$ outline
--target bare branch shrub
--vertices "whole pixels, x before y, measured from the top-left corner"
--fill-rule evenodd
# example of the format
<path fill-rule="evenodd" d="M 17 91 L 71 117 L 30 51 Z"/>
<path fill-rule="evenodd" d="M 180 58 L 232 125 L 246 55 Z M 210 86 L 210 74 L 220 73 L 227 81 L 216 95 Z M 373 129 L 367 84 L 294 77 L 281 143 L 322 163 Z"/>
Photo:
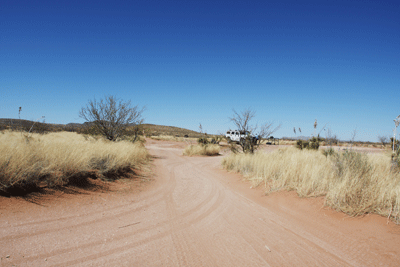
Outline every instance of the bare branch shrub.
<path fill-rule="evenodd" d="M 379 141 L 382 145 L 383 146 L 389 142 L 389 138 L 386 136 L 382 136 L 378 135 L 378 139 Z"/>
<path fill-rule="evenodd" d="M 338 143 L 338 139 L 336 134 L 333 134 L 331 128 L 328 128 L 326 132 L 326 139 L 325 139 L 328 146 L 337 145 Z"/>
<path fill-rule="evenodd" d="M 80 110 L 79 116 L 88 122 L 93 125 L 93 130 L 109 139 L 107 140 L 115 141 L 124 134 L 128 126 L 136 127 L 143 123 L 142 112 L 143 114 L 144 109 L 139 109 L 137 105 L 132 107 L 130 101 L 126 102 L 118 99 L 114 96 L 107 96 L 99 101 L 95 100 L 89 100 L 87 105 Z M 135 141 L 140 130 L 132 132 L 135 134 Z"/>
<path fill-rule="evenodd" d="M 354 131 L 352 133 L 352 137 L 350 141 L 350 147 L 351 149 L 354 143 L 357 132 L 357 131 L 355 128 Z"/>
<path fill-rule="evenodd" d="M 229 118 L 236 126 L 237 128 L 237 130 L 245 132 L 245 131 L 249 131 L 250 132 L 255 130 L 254 127 L 250 126 L 250 122 L 255 116 L 255 112 L 248 108 L 239 114 L 236 110 L 233 109 L 233 113 L 234 113 L 233 117 Z"/>
<path fill-rule="evenodd" d="M 244 134 L 247 134 L 246 138 L 242 140 L 239 144 L 241 147 L 243 152 L 248 153 L 253 153 L 257 149 L 261 142 L 263 138 L 267 138 L 279 129 L 281 124 L 274 128 L 272 123 L 267 123 L 263 124 L 259 129 L 257 125 L 252 125 L 251 122 L 255 115 L 255 111 L 248 108 L 240 113 L 233 109 L 233 116 L 229 118 L 236 126 L 238 131 Z M 257 131 L 258 131 L 258 135 L 256 137 L 251 135 Z M 235 152 L 235 149 L 231 150 Z"/>

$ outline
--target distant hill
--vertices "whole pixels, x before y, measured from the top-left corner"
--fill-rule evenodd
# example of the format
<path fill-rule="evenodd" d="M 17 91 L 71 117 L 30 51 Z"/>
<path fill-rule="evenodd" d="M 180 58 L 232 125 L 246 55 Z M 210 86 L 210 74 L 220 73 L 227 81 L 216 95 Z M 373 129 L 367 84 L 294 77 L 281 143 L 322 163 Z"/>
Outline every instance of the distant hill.
<path fill-rule="evenodd" d="M 143 124 L 142 126 L 148 134 L 153 135 L 163 135 L 178 136 L 182 137 L 186 135 L 190 137 L 199 137 L 202 135 L 198 132 L 186 129 L 173 126 L 168 126 L 149 124 Z"/>
<path fill-rule="evenodd" d="M 0 118 L 0 130 L 6 129 L 19 130 L 29 131 L 33 125 L 35 130 L 40 132 L 49 131 L 54 131 L 59 130 L 65 127 L 65 125 L 59 124 L 55 124 L 45 123 L 38 121 L 37 122 L 28 120 L 20 119 L 19 119 Z"/>
<path fill-rule="evenodd" d="M 55 124 L 36 122 L 28 120 L 18 119 L 0 118 L 0 130 L 7 129 L 19 130 L 21 129 L 27 131 L 31 128 L 34 123 L 36 124 L 33 129 L 37 131 L 39 129 L 42 131 L 80 131 L 91 124 L 86 122 L 81 124 L 79 123 Z M 163 135 L 178 136 L 182 137 L 186 135 L 190 137 L 199 137 L 202 135 L 198 132 L 194 131 L 183 128 L 172 126 L 167 126 L 151 124 L 142 124 L 142 126 L 145 131 L 147 135 L 155 135 L 153 136 Z"/>

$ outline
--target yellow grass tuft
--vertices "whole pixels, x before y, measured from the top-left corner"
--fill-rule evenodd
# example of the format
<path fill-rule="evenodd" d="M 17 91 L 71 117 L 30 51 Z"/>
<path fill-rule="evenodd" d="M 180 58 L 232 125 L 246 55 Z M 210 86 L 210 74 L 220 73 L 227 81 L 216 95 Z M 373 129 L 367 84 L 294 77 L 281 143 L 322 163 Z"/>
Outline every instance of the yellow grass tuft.
<path fill-rule="evenodd" d="M 173 141 L 182 142 L 186 140 L 182 137 L 178 137 L 166 135 L 161 135 L 157 136 L 150 136 L 150 138 L 156 140 L 169 141 Z"/>
<path fill-rule="evenodd" d="M 132 143 L 127 141 L 113 142 L 101 138 L 97 138 L 80 135 L 76 133 L 65 132 L 51 133 L 45 135 L 33 134 L 23 134 L 19 132 L 6 132 L 0 132 L 0 190 L 6 190 L 11 187 L 37 184 L 43 182 L 50 186 L 66 184 L 72 179 L 82 178 L 86 180 L 88 173 L 94 173 L 101 177 L 132 168 L 138 168 L 148 160 L 148 152 L 141 142 Z"/>
<path fill-rule="evenodd" d="M 154 140 L 167 141 L 184 142 L 196 142 L 198 138 L 190 137 L 179 137 L 168 135 L 160 135 L 158 136 L 150 136 L 150 138 Z"/>
<path fill-rule="evenodd" d="M 269 193 L 276 190 L 294 190 L 302 197 L 325 196 L 327 205 L 353 216 L 369 213 L 374 213 L 389 217 L 400 223 L 400 174 L 398 170 L 394 171 L 388 156 L 384 154 L 378 154 L 370 155 L 353 152 L 341 152 L 325 157 L 321 152 L 309 150 L 300 150 L 293 148 L 288 148 L 269 153 L 243 154 L 231 154 L 223 159 L 222 164 L 226 169 L 242 173 L 256 186 L 263 184 Z"/>
<path fill-rule="evenodd" d="M 209 156 L 218 155 L 220 151 L 220 146 L 216 144 L 210 144 L 204 145 L 198 144 L 196 145 L 190 145 L 185 148 L 183 152 L 183 155 L 191 156 L 196 155 L 205 155 Z"/>

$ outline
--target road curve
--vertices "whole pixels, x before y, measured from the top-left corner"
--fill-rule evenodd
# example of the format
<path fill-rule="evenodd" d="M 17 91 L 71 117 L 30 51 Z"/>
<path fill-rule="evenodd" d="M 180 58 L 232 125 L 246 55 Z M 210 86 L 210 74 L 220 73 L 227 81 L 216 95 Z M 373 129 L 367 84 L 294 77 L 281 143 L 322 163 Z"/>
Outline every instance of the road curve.
<path fill-rule="evenodd" d="M 149 140 L 146 146 L 154 157 L 154 185 L 142 192 L 132 194 L 128 192 L 116 193 L 105 199 L 107 193 L 81 197 L 83 202 L 64 207 L 60 203 L 43 207 L 33 204 L 31 208 L 21 208 L 13 213 L 11 208 L 1 207 L 0 236 L 1 266 L 209 266 L 396 266 L 400 259 L 398 226 L 392 226 L 387 230 L 377 229 L 390 236 L 389 244 L 375 235 L 368 236 L 363 233 L 350 233 L 337 226 L 338 222 L 330 223 L 332 218 L 308 219 L 307 215 L 297 216 L 289 208 L 273 209 L 254 201 L 241 192 L 232 189 L 220 176 L 229 175 L 220 170 L 220 157 L 182 157 L 182 149 L 173 143 Z"/>

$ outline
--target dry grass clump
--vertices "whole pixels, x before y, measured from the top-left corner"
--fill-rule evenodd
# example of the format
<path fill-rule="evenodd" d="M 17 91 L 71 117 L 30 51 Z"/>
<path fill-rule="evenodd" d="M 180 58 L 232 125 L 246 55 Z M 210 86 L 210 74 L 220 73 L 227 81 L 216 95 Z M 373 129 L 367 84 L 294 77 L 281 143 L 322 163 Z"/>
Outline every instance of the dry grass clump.
<path fill-rule="evenodd" d="M 280 139 L 279 139 L 279 144 L 282 145 L 296 145 L 297 140 Z"/>
<path fill-rule="evenodd" d="M 160 135 L 158 136 L 150 136 L 150 138 L 155 140 L 170 141 L 174 141 L 181 142 L 185 141 L 183 137 L 178 137 L 166 135 Z"/>
<path fill-rule="evenodd" d="M 220 152 L 220 146 L 216 144 L 208 144 L 206 145 L 198 144 L 196 145 L 190 145 L 185 148 L 183 152 L 183 155 L 191 156 L 196 155 L 205 155 L 209 156 L 218 155 Z"/>
<path fill-rule="evenodd" d="M 191 137 L 179 137 L 167 135 L 161 135 L 157 136 L 150 136 L 151 139 L 156 140 L 167 141 L 184 142 L 192 142 L 197 140 L 197 138 Z"/>
<path fill-rule="evenodd" d="M 399 223 L 400 219 L 400 174 L 398 169 L 394 170 L 387 155 L 381 154 L 368 155 L 350 151 L 323 155 L 321 152 L 309 150 L 300 150 L 293 148 L 289 148 L 269 153 L 243 154 L 231 154 L 223 159 L 222 164 L 226 169 L 240 172 L 253 182 L 255 186 L 263 184 L 269 192 L 283 189 L 288 190 L 294 190 L 302 197 L 325 196 L 325 204 L 353 216 L 369 213 L 374 213 L 389 217 Z"/>
<path fill-rule="evenodd" d="M 79 184 L 81 178 L 83 180 L 89 176 L 96 177 L 112 177 L 133 168 L 138 168 L 148 160 L 148 152 L 141 142 L 132 143 L 127 141 L 113 142 L 100 138 L 89 137 L 69 132 L 50 133 L 45 135 L 33 134 L 28 135 L 17 132 L 9 132 L 0 132 L 0 191 L 6 191 L 13 187 L 22 188 L 29 186 L 36 186 L 40 183 L 44 183 L 49 186 L 53 186 L 67 184 L 72 181 Z"/>

